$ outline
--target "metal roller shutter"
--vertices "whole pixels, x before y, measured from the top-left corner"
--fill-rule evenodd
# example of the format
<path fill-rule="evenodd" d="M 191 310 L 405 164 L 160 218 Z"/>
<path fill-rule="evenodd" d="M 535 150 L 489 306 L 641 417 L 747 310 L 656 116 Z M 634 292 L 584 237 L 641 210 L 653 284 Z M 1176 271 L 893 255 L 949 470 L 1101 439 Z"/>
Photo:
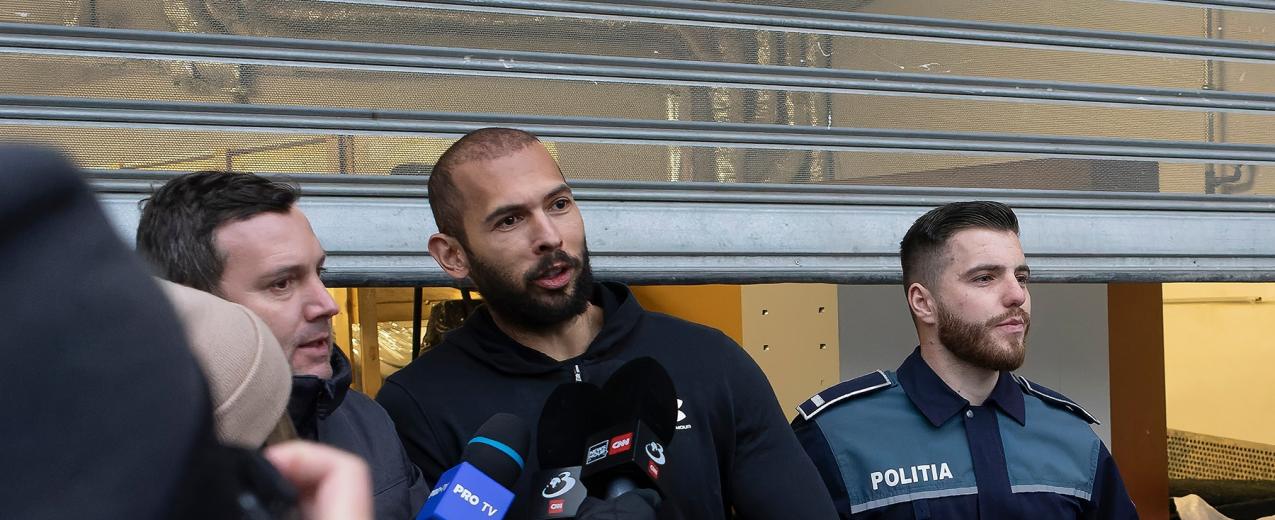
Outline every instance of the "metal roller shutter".
<path fill-rule="evenodd" d="M 455 136 L 486 125 L 518 126 L 543 136 L 581 192 L 599 275 L 639 282 L 892 281 L 898 278 L 895 247 L 909 220 L 936 202 L 977 197 L 1003 199 L 1023 209 L 1024 239 L 1037 279 L 1063 281 L 1166 280 L 1275 280 L 1275 174 L 1275 11 L 1262 2 L 959 0 L 728 2 L 669 0 L 602 2 L 486 0 L 465 1 L 67 0 L 57 2 L 0 0 L 0 131 L 6 139 L 52 143 L 95 171 L 97 186 L 127 237 L 136 221 L 135 201 L 168 172 L 218 168 L 289 174 L 303 181 L 306 208 L 332 258 L 332 283 L 353 285 L 445 282 L 423 251 L 431 226 L 419 177 L 433 161 Z"/>

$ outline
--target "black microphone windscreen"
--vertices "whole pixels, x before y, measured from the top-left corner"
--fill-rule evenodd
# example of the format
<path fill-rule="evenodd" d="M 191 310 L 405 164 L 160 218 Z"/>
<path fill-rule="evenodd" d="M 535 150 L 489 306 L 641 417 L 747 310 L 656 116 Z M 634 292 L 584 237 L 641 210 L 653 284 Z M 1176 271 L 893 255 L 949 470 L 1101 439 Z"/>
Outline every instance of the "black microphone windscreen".
<path fill-rule="evenodd" d="M 539 466 L 543 468 L 556 468 L 583 465 L 585 440 L 601 426 L 597 420 L 602 409 L 602 390 L 594 384 L 582 382 L 560 384 L 546 399 L 537 427 L 537 451 Z"/>
<path fill-rule="evenodd" d="M 499 413 L 494 415 L 481 426 L 466 446 L 462 455 L 462 460 L 468 462 L 507 489 L 512 488 L 522 471 L 529 443 L 529 431 L 522 419 L 509 413 Z"/>
<path fill-rule="evenodd" d="M 603 401 L 610 410 L 612 418 L 616 421 L 631 419 L 641 420 L 656 435 L 667 442 L 671 440 L 675 431 L 677 408 L 675 386 L 670 376 L 661 364 L 649 357 L 641 357 L 627 362 L 613 373 L 603 387 Z"/>

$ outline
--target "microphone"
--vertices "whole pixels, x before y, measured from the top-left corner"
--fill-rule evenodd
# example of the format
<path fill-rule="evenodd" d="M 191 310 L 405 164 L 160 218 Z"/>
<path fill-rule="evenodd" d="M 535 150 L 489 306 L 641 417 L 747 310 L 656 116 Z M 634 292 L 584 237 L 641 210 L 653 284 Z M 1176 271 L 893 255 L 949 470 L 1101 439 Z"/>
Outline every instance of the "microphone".
<path fill-rule="evenodd" d="M 496 520 L 503 518 L 514 497 L 510 490 L 520 475 L 524 465 L 524 456 L 529 445 L 528 430 L 520 417 L 507 413 L 498 413 L 484 423 L 465 447 L 460 464 L 443 473 L 415 520 L 468 520 L 473 519 Z"/>
<path fill-rule="evenodd" d="M 532 479 L 534 494 L 530 518 L 534 520 L 577 518 L 580 508 L 588 497 L 588 492 L 582 481 L 583 451 L 587 435 L 600 428 L 595 419 L 602 408 L 602 389 L 590 383 L 574 382 L 560 385 L 547 397 L 537 428 L 537 454 L 541 469 Z"/>
<path fill-rule="evenodd" d="M 619 368 L 602 387 L 602 415 L 609 420 L 587 437 L 582 481 L 592 496 L 610 499 L 636 489 L 651 488 L 664 495 L 660 485 L 660 474 L 668 460 L 666 448 L 673 439 L 677 410 L 674 383 L 664 368 L 651 357 L 641 357 L 630 361 Z"/>

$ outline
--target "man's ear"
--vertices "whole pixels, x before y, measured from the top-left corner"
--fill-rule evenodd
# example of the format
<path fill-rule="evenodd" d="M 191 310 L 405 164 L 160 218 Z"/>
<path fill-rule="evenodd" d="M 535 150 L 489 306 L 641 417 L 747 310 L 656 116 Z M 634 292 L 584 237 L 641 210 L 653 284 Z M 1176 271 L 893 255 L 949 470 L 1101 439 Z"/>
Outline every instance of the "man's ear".
<path fill-rule="evenodd" d="M 932 325 L 937 325 L 937 304 L 931 291 L 919 282 L 914 282 L 907 287 L 906 294 L 908 305 L 915 319 L 920 322 Z"/>
<path fill-rule="evenodd" d="M 468 258 L 464 249 L 456 238 L 442 233 L 435 233 L 429 238 L 428 245 L 429 252 L 443 270 L 454 279 L 463 280 L 468 276 L 469 268 Z"/>

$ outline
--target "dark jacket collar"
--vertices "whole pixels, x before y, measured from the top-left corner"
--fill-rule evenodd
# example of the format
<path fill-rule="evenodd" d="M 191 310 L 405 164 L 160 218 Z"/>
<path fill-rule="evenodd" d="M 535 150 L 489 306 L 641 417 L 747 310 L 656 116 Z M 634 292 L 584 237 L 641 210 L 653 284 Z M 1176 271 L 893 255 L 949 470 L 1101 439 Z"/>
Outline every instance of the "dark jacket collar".
<path fill-rule="evenodd" d="M 332 377 L 325 380 L 312 375 L 294 375 L 291 394 L 287 409 L 300 437 L 308 439 L 315 439 L 317 435 L 317 424 L 326 418 L 341 405 L 348 391 L 352 376 L 350 363 L 341 349 L 334 344 L 330 358 Z"/>
<path fill-rule="evenodd" d="M 900 384 L 911 401 L 933 426 L 938 427 L 971 404 L 954 391 L 932 370 L 921 356 L 918 346 L 896 372 Z M 1016 383 L 1010 373 L 1002 371 L 995 386 L 984 405 L 993 404 L 1020 424 L 1025 424 L 1025 407 L 1021 388 Z"/>
<path fill-rule="evenodd" d="M 603 327 L 583 355 L 560 362 L 540 352 L 515 341 L 497 327 L 486 306 L 478 308 L 462 326 L 447 334 L 446 340 L 477 360 L 501 372 L 512 374 L 543 374 L 561 370 L 564 366 L 582 364 L 609 357 L 614 354 L 628 334 L 640 321 L 643 310 L 627 287 L 620 283 L 603 282 L 595 284 L 590 301 L 603 310 Z"/>

